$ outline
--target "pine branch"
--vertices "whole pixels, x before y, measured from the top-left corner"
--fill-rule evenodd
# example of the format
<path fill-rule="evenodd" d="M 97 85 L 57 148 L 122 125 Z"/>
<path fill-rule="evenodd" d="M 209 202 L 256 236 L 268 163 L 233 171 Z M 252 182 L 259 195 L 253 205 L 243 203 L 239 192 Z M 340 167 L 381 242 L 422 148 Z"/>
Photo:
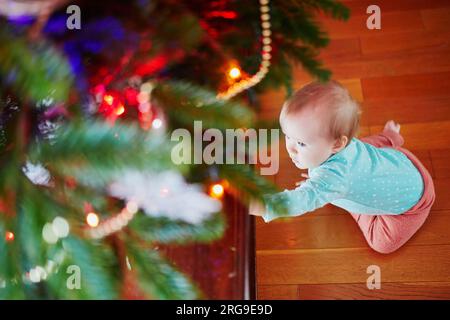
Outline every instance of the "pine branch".
<path fill-rule="evenodd" d="M 221 238 L 224 232 L 225 224 L 222 214 L 214 214 L 214 216 L 198 225 L 188 223 L 181 221 L 176 221 L 166 218 L 162 218 L 148 217 L 142 214 L 138 214 L 129 225 L 129 228 L 135 232 L 137 232 L 144 241 L 162 243 L 187 244 L 192 242 L 207 243 Z"/>
<path fill-rule="evenodd" d="M 98 243 L 87 243 L 89 242 L 70 236 L 64 239 L 63 240 L 63 244 L 69 255 L 69 260 L 80 268 L 81 272 L 81 289 L 86 298 L 91 299 L 116 299 L 119 285 L 111 272 L 116 269 L 107 265 L 107 261 L 115 261 L 115 260 L 111 252 L 105 252 L 106 247 L 100 247 Z"/>
<path fill-rule="evenodd" d="M 35 101 L 41 100 L 50 96 L 58 101 L 64 101 L 67 99 L 69 90 L 71 86 L 72 78 L 69 67 L 65 59 L 53 48 L 47 43 L 43 41 L 30 44 L 23 38 L 17 35 L 13 35 L 8 26 L 0 22 L 0 43 L 9 45 L 4 45 L 0 46 L 0 75 L 4 86 L 12 85 L 21 96 L 25 96 Z"/>
<path fill-rule="evenodd" d="M 0 299 L 25 299 L 25 294 L 23 290 L 23 286 L 21 285 L 20 272 L 18 260 L 18 254 L 20 249 L 17 247 L 17 243 L 13 242 L 7 243 L 3 235 L 0 239 Z M 0 234 L 4 235 L 7 230 L 2 220 L 0 220 Z M 15 278 L 15 282 L 11 280 Z"/>
<path fill-rule="evenodd" d="M 49 202 L 45 201 L 40 201 L 38 195 L 32 192 L 31 188 L 27 188 L 28 190 L 24 190 L 17 200 L 19 205 L 18 220 L 18 230 L 17 238 L 21 246 L 22 267 L 27 270 L 37 265 L 41 265 L 45 264 L 45 259 L 46 255 L 44 243 L 42 236 L 42 229 L 46 222 L 51 219 L 50 217 L 55 214 L 52 210 Z M 46 217 L 43 215 L 49 215 Z"/>
<path fill-rule="evenodd" d="M 171 144 L 166 141 L 164 137 L 156 134 L 142 132 L 136 125 L 127 125 L 118 123 L 113 127 L 106 123 L 99 121 L 85 121 L 83 122 L 73 122 L 58 129 L 56 140 L 52 143 L 35 145 L 30 152 L 30 159 L 35 162 L 40 162 L 62 176 L 75 176 L 79 182 L 92 187 L 103 187 L 107 182 L 116 177 L 124 169 L 132 167 L 158 171 L 174 167 L 170 157 Z M 181 171 L 187 169 L 182 166 L 176 166 Z"/>
<path fill-rule="evenodd" d="M 346 6 L 339 2 L 334 0 L 289 0 L 298 5 L 300 5 L 322 11 L 327 14 L 328 14 L 333 18 L 343 20 L 348 20 L 350 16 L 350 10 Z"/>
<path fill-rule="evenodd" d="M 129 240 L 126 244 L 132 269 L 136 270 L 139 278 L 141 281 L 139 284 L 141 289 L 151 297 L 158 299 L 184 299 L 189 300 L 198 298 L 202 295 L 199 289 L 184 275 L 166 262 L 156 251 L 146 250 L 137 246 Z"/>
<path fill-rule="evenodd" d="M 306 46 L 302 46 L 292 42 L 285 42 L 283 45 L 286 54 L 295 60 L 301 60 L 303 66 L 308 72 L 317 76 L 320 81 L 327 81 L 331 76 L 331 72 L 328 70 L 323 68 L 321 63 L 316 59 L 317 53 L 310 48 Z"/>
<path fill-rule="evenodd" d="M 274 5 L 272 21 L 274 32 L 277 32 L 279 36 L 274 36 L 275 40 L 282 38 L 288 40 L 297 41 L 299 40 L 306 45 L 309 45 L 315 48 L 322 48 L 328 46 L 329 40 L 326 32 L 322 31 L 318 24 L 311 13 L 307 11 L 301 6 L 289 6 L 281 4 L 279 7 Z"/>
<path fill-rule="evenodd" d="M 248 165 L 232 165 L 224 165 L 218 166 L 219 171 L 219 175 L 223 178 L 228 180 L 235 188 L 240 190 L 243 194 L 260 199 L 261 199 L 262 195 L 268 193 L 274 193 L 279 191 L 279 188 L 265 178 L 261 176 L 257 173 L 255 169 Z"/>
<path fill-rule="evenodd" d="M 269 70 L 269 72 L 260 85 L 255 88 L 257 92 L 262 92 L 266 91 L 269 87 L 274 88 L 281 88 L 283 85 L 286 91 L 286 96 L 290 96 L 293 90 L 292 85 L 293 80 L 292 77 L 292 67 L 286 56 L 286 54 L 280 50 L 277 54 L 277 63 L 272 65 Z"/>
<path fill-rule="evenodd" d="M 248 108 L 236 102 L 226 101 L 216 99 L 216 94 L 200 87 L 185 82 L 177 81 L 179 82 L 171 81 L 155 88 L 152 94 L 157 103 L 163 106 L 165 110 L 173 121 L 185 127 L 191 128 L 195 121 L 202 121 L 203 128 L 211 128 L 224 129 L 231 128 L 248 127 L 254 122 L 255 114 Z"/>

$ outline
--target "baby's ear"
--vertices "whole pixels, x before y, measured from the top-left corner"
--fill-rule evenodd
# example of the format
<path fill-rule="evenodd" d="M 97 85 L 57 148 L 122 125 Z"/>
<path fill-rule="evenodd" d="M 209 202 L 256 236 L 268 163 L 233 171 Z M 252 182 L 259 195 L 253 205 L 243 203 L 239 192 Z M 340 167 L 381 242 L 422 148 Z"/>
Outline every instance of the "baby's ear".
<path fill-rule="evenodd" d="M 341 137 L 335 140 L 335 144 L 333 146 L 332 152 L 335 153 L 336 153 L 344 149 L 348 142 L 348 140 L 347 136 L 341 136 Z"/>

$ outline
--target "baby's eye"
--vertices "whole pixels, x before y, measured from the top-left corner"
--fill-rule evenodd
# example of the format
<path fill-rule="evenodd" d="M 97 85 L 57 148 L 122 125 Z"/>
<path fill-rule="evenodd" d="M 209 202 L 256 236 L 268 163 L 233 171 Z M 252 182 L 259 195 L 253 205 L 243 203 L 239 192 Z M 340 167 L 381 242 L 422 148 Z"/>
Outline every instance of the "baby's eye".
<path fill-rule="evenodd" d="M 307 145 L 302 142 L 297 142 L 297 145 L 301 147 L 305 147 Z"/>

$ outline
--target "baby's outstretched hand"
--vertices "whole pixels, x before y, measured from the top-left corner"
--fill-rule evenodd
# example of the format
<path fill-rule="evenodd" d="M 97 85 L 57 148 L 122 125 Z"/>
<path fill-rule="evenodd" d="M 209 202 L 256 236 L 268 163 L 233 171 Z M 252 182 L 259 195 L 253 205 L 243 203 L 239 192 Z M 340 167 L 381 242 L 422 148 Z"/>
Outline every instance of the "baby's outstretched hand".
<path fill-rule="evenodd" d="M 257 216 L 262 216 L 265 212 L 265 208 L 262 202 L 258 200 L 254 199 L 253 198 L 250 202 L 249 207 L 249 214 Z"/>
<path fill-rule="evenodd" d="M 305 178 L 305 180 L 299 181 L 294 184 L 297 186 L 297 187 L 303 184 L 306 180 L 307 179 L 309 179 L 309 177 L 307 173 L 302 173 L 301 176 Z"/>

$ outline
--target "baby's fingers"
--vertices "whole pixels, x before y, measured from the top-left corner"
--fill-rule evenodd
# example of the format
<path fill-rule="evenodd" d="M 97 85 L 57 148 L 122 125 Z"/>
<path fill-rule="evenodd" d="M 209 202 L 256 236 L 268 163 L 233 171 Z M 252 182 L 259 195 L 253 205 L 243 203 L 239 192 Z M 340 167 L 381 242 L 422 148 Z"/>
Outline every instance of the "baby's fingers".
<path fill-rule="evenodd" d="M 253 199 L 250 201 L 249 208 L 249 213 L 250 215 L 261 216 L 264 214 L 264 210 L 265 210 L 264 206 L 260 201 Z"/>
<path fill-rule="evenodd" d="M 306 180 L 301 180 L 303 181 L 299 181 L 294 184 L 297 186 L 297 187 L 302 185 Z"/>
<path fill-rule="evenodd" d="M 294 184 L 297 186 L 299 186 L 303 184 L 306 180 L 301 180 L 303 181 L 299 181 Z M 301 173 L 301 176 L 307 179 L 309 179 L 309 175 L 306 173 Z"/>

